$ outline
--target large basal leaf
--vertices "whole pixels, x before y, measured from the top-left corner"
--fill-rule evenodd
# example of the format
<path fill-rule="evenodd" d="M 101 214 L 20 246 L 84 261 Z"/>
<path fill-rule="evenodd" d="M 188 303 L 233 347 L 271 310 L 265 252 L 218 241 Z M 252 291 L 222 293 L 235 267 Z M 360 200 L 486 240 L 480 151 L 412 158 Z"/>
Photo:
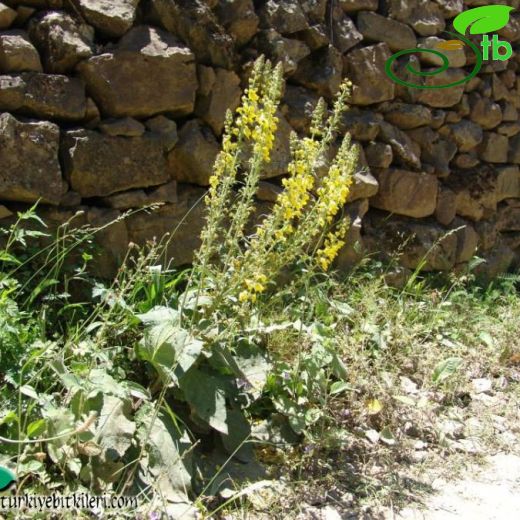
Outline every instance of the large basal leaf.
<path fill-rule="evenodd" d="M 192 336 L 184 329 L 169 323 L 162 323 L 153 326 L 146 330 L 144 337 L 137 347 L 138 357 L 151 363 L 158 372 L 163 382 L 167 384 L 176 383 L 178 379 L 186 373 L 198 358 L 203 348 L 203 343 Z"/>
<path fill-rule="evenodd" d="M 98 443 L 107 452 L 107 456 L 113 460 L 123 457 L 126 452 L 131 445 L 136 428 L 135 422 L 130 419 L 131 405 L 129 400 L 123 400 L 117 397 L 110 395 L 105 395 L 103 401 L 103 406 L 100 412 L 97 433 Z"/>
<path fill-rule="evenodd" d="M 253 453 L 252 444 L 247 442 L 251 432 L 250 426 L 247 420 L 241 411 L 235 407 L 227 411 L 228 435 L 221 434 L 222 441 L 226 451 L 230 454 L 234 454 L 235 457 L 244 462 L 252 461 Z"/>
<path fill-rule="evenodd" d="M 225 397 L 226 395 L 226 381 L 219 377 L 204 372 L 193 367 L 179 382 L 185 398 L 192 409 L 198 416 L 212 427 L 221 433 L 228 434 L 227 414 Z"/>
<path fill-rule="evenodd" d="M 509 22 L 510 12 L 515 8 L 502 5 L 489 5 L 471 9 L 460 14 L 453 20 L 453 26 L 460 34 L 465 35 L 468 28 L 470 34 L 484 34 L 497 31 L 504 27 Z"/>
<path fill-rule="evenodd" d="M 191 465 L 190 452 L 191 443 L 187 434 L 177 428 L 166 414 L 155 415 L 153 407 L 144 407 L 138 417 L 139 426 L 138 435 L 141 445 L 146 447 L 146 455 L 139 461 L 139 477 L 147 487 L 147 491 L 157 495 L 161 500 L 168 502 L 188 518 L 191 508 L 188 494 L 191 489 L 191 480 L 190 469 Z M 171 510 L 171 506 L 164 509 Z"/>
<path fill-rule="evenodd" d="M 179 317 L 180 316 L 178 311 L 169 307 L 157 306 L 152 309 L 146 313 L 136 315 L 139 320 L 146 326 L 151 326 L 166 323 L 174 324 L 178 323 Z"/>

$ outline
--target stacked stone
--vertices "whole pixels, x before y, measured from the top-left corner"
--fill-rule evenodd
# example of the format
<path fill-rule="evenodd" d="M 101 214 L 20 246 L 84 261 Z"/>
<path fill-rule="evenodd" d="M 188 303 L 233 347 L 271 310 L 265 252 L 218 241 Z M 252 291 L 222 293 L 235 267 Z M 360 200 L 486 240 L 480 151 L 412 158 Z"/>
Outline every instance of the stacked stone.
<path fill-rule="evenodd" d="M 271 0 L 254 2 L 250 0 L 1 0 L 0 13 L 0 225 L 7 225 L 12 211 L 41 199 L 43 216 L 52 223 L 66 222 L 81 208 L 80 224 L 103 225 L 131 209 L 161 202 L 160 208 L 151 214 L 139 212 L 107 228 L 98 238 L 107 251 L 100 272 L 110 277 L 130 242 L 141 243 L 177 230 L 168 247 L 177 264 L 189 262 L 203 222 L 202 204 L 184 218 L 188 209 L 204 194 L 221 138 L 226 110 L 237 106 L 253 60 L 261 53 L 283 63 L 287 84 L 281 108 L 277 145 L 257 195 L 262 204 L 271 204 L 280 190 L 280 179 L 287 171 L 290 131 L 306 132 L 312 110 L 321 95 L 330 101 L 344 76 L 353 80 L 352 107 L 342 123 L 364 150 L 346 211 L 352 220 L 348 245 L 340 255 L 339 266 L 350 266 L 366 252 L 388 255 L 409 237 L 399 259 L 406 268 L 415 268 L 430 250 L 425 269 L 450 270 L 469 261 L 476 254 L 487 259 L 486 274 L 494 275 L 520 262 L 520 15 L 515 12 L 498 36 L 514 45 L 511 60 L 487 62 L 477 77 L 455 88 L 418 90 L 395 84 L 385 74 L 384 63 L 393 52 L 414 48 L 433 48 L 448 37 L 443 32 L 464 8 L 483 4 L 478 0 Z M 434 86 L 463 78 L 472 67 L 472 57 L 464 48 L 447 51 L 450 69 L 425 80 Z M 413 57 L 415 67 L 424 70 L 440 65 L 424 52 Z M 520 0 L 508 0 L 507 4 L 519 9 Z"/>

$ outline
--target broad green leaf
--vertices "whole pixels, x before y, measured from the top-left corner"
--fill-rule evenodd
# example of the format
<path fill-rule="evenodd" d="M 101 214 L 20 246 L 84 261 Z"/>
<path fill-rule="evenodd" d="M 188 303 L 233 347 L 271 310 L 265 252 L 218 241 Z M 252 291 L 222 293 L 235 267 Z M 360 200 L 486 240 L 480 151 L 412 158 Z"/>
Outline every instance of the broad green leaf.
<path fill-rule="evenodd" d="M 330 394 L 333 395 L 349 390 L 353 390 L 353 387 L 346 382 L 342 381 L 338 381 L 333 383 L 330 387 Z"/>
<path fill-rule="evenodd" d="M 139 424 L 137 434 L 142 446 L 146 446 L 146 453 L 139 461 L 139 480 L 143 482 L 145 488 L 150 488 L 160 495 L 165 502 L 183 504 L 184 511 L 189 504 L 187 493 L 191 490 L 191 476 L 188 470 L 191 465 L 190 449 L 191 445 L 186 432 L 179 432 L 167 415 L 160 413 L 156 418 L 153 406 L 148 406 L 142 408 L 136 420 Z"/>
<path fill-rule="evenodd" d="M 252 444 L 247 442 L 251 432 L 249 423 L 239 408 L 232 408 L 227 411 L 227 415 L 228 435 L 221 434 L 223 444 L 226 451 L 244 462 L 252 461 L 253 455 Z"/>
<path fill-rule="evenodd" d="M 180 386 L 184 393 L 185 399 L 196 414 L 208 424 L 221 433 L 228 434 L 225 383 L 222 379 L 197 369 L 193 367 L 180 381 Z"/>
<path fill-rule="evenodd" d="M 169 383 L 175 382 L 185 374 L 195 362 L 198 358 L 203 348 L 203 343 L 192 336 L 184 329 L 169 323 L 161 323 L 163 324 L 153 326 L 146 331 L 143 339 L 137 347 L 137 353 L 139 357 L 151 363 L 159 374 L 164 383 Z"/>
<path fill-rule="evenodd" d="M 469 34 L 483 34 L 497 31 L 504 27 L 509 22 L 510 12 L 515 8 L 502 5 L 490 5 L 476 8 L 463 12 L 456 17 L 453 22 L 453 26 L 460 34 L 465 35 L 469 26 L 470 29 Z"/>
<path fill-rule="evenodd" d="M 46 428 L 46 422 L 43 418 L 38 420 L 30 423 L 27 427 L 27 435 L 30 439 L 37 436 L 44 432 Z"/>
<path fill-rule="evenodd" d="M 103 406 L 99 416 L 98 425 L 96 436 L 98 444 L 106 450 L 111 452 L 110 458 L 113 459 L 115 454 L 122 458 L 131 445 L 133 436 L 136 429 L 136 424 L 131 418 L 131 405 L 129 400 L 124 400 L 111 395 L 104 395 Z"/>
<path fill-rule="evenodd" d="M 435 383 L 439 383 L 447 379 L 453 375 L 461 365 L 463 360 L 460 358 L 455 357 L 451 357 L 444 360 L 438 363 L 434 369 L 432 376 L 432 381 Z"/>
<path fill-rule="evenodd" d="M 152 309 L 146 313 L 142 314 L 137 314 L 136 316 L 144 325 L 148 326 L 157 325 L 165 323 L 173 324 L 178 323 L 179 317 L 179 312 L 176 310 L 169 307 L 157 306 Z"/>
<path fill-rule="evenodd" d="M 28 385 L 22 385 L 24 386 L 20 387 L 20 392 L 26 396 L 31 398 L 35 400 L 39 399 L 38 393 L 36 391 L 32 386 Z"/>

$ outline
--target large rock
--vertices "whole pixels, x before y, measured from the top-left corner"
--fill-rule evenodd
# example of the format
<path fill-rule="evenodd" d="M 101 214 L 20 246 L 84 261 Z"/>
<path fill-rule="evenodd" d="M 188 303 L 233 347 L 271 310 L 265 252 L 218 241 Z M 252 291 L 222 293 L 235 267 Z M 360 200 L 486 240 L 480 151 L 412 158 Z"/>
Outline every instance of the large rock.
<path fill-rule="evenodd" d="M 358 14 L 357 22 L 358 30 L 367 40 L 379 42 L 385 42 L 392 51 L 396 51 L 415 48 L 417 43 L 415 35 L 412 29 L 404 24 L 377 14 L 363 11 Z"/>
<path fill-rule="evenodd" d="M 55 236 L 59 227 L 67 222 L 67 229 L 77 229 L 83 227 L 94 228 L 98 229 L 94 235 L 94 243 L 96 247 L 90 250 L 93 256 L 92 260 L 89 264 L 89 273 L 97 277 L 113 281 L 126 256 L 129 242 L 127 229 L 125 220 L 121 218 L 120 212 L 112 209 L 83 206 L 79 206 L 73 209 L 52 207 L 38 207 L 38 214 L 48 226 L 47 232 Z M 73 266 L 81 262 L 80 251 L 71 251 L 65 260 Z M 41 239 L 41 248 L 48 246 L 49 238 L 45 237 Z"/>
<path fill-rule="evenodd" d="M 247 43 L 256 33 L 258 28 L 259 20 L 256 14 L 252 0 L 222 0 L 217 3 L 215 10 L 219 20 L 223 26 L 234 38 L 237 46 L 241 47 Z"/>
<path fill-rule="evenodd" d="M 456 211 L 458 215 L 474 221 L 479 221 L 486 218 L 490 218 L 496 210 L 497 201 L 496 178 L 496 173 L 488 167 L 481 167 L 469 170 L 459 171 L 455 171 L 445 180 L 446 184 L 456 195 Z"/>
<path fill-rule="evenodd" d="M 395 83 L 389 79 L 385 72 L 385 62 L 390 56 L 390 52 L 387 45 L 383 43 L 377 45 L 369 46 L 354 50 L 347 54 L 344 61 L 346 70 L 345 75 L 349 77 L 353 83 L 353 87 L 352 96 L 350 102 L 355 105 L 367 105 L 393 99 L 395 88 Z"/>
<path fill-rule="evenodd" d="M 146 190 L 142 189 L 117 193 L 102 199 L 102 204 L 114 209 L 119 209 L 123 210 L 127 209 L 143 207 L 161 203 L 177 203 L 177 185 L 176 181 L 170 181 L 169 183 Z"/>
<path fill-rule="evenodd" d="M 394 157 L 399 158 L 401 162 L 414 168 L 418 169 L 421 167 L 420 152 L 420 146 L 413 141 L 406 133 L 386 122 L 380 122 L 380 128 L 379 139 L 384 142 L 391 145 L 394 153 Z"/>
<path fill-rule="evenodd" d="M 368 168 L 363 168 L 355 173 L 354 172 L 352 185 L 346 202 L 353 202 L 362 199 L 367 199 L 374 196 L 378 192 L 379 186 L 377 179 L 372 174 Z"/>
<path fill-rule="evenodd" d="M 281 62 L 285 74 L 289 75 L 296 71 L 299 62 L 310 54 L 310 50 L 306 44 L 302 41 L 295 39 L 286 38 L 273 29 L 269 29 L 259 33 L 255 39 L 255 45 L 258 50 L 269 58 L 272 62 Z"/>
<path fill-rule="evenodd" d="M 13 30 L 0 33 L 0 71 L 5 72 L 42 71 L 42 66 L 38 52 L 29 39 L 26 32 L 18 30 Z"/>
<path fill-rule="evenodd" d="M 162 30 L 140 25 L 128 32 L 113 51 L 95 56 L 81 63 L 78 68 L 87 85 L 89 92 L 105 116 L 122 117 L 126 116 L 143 117 L 165 112 L 178 116 L 186 115 L 193 111 L 197 86 L 196 69 L 193 55 L 189 48 L 179 42 L 171 35 Z"/>
<path fill-rule="evenodd" d="M 372 253 L 388 260 L 397 257 L 401 265 L 409 269 L 415 269 L 420 266 L 423 271 L 444 271 L 452 269 L 456 262 L 459 242 L 458 237 L 453 233 L 448 233 L 444 227 L 428 221 L 416 221 L 402 217 L 389 217 L 385 214 L 369 214 L 364 223 L 365 234 L 364 241 L 368 248 Z"/>
<path fill-rule="evenodd" d="M 435 217 L 437 221 L 443 225 L 447 226 L 455 219 L 456 215 L 456 195 L 451 189 L 440 186 L 438 195 L 437 200 L 437 204 L 435 212 Z"/>
<path fill-rule="evenodd" d="M 287 119 L 288 122 L 295 131 L 304 133 L 309 130 L 310 125 L 313 112 L 318 102 L 319 97 L 309 90 L 299 86 L 295 86 L 288 84 L 286 87 L 284 96 L 281 105 L 281 109 Z"/>
<path fill-rule="evenodd" d="M 3 87 L 0 91 L 0 110 L 15 110 L 28 115 L 44 119 L 53 119 L 67 121 L 80 121 L 85 117 L 86 107 L 85 87 L 82 81 L 76 78 L 72 78 L 62 75 L 54 75 L 38 73 L 25 73 L 18 76 L 0 76 L 0 83 Z"/>
<path fill-rule="evenodd" d="M 466 57 L 464 47 L 460 48 L 452 49 L 442 49 L 442 54 L 448 58 L 449 67 L 457 68 L 458 67 L 464 67 L 466 64 Z M 439 50 L 439 45 L 445 43 L 447 40 L 433 36 L 432 36 L 419 40 L 418 47 L 419 48 Z M 439 67 L 443 65 L 443 60 L 438 56 L 432 53 L 426 52 L 422 52 L 418 54 L 421 62 L 427 65 Z"/>
<path fill-rule="evenodd" d="M 502 110 L 499 104 L 495 103 L 489 99 L 476 94 L 470 94 L 470 101 L 471 112 L 470 116 L 471 120 L 486 130 L 492 129 L 499 125 L 502 120 Z"/>
<path fill-rule="evenodd" d="M 366 146 L 364 150 L 368 165 L 373 168 L 388 168 L 392 162 L 393 158 L 393 153 L 392 149 L 390 145 L 378 142 L 371 142 Z"/>
<path fill-rule="evenodd" d="M 142 137 L 133 138 L 108 136 L 97 132 L 86 130 L 71 130 L 65 132 L 62 140 L 61 155 L 65 175 L 73 190 L 80 194 L 83 198 L 94 197 L 105 197 L 114 193 L 135 188 L 144 188 L 165 183 L 169 180 L 162 140 L 153 134 L 146 134 Z"/>
<path fill-rule="evenodd" d="M 509 148 L 508 161 L 516 164 L 520 164 L 520 134 L 518 134 L 510 140 L 509 144 Z"/>
<path fill-rule="evenodd" d="M 456 144 L 460 152 L 467 152 L 472 150 L 482 142 L 483 136 L 482 128 L 478 125 L 469 120 L 464 119 L 459 122 L 448 126 L 449 131 L 448 135 Z"/>
<path fill-rule="evenodd" d="M 435 174 L 440 177 L 447 177 L 451 172 L 450 163 L 457 151 L 457 146 L 452 139 L 446 139 L 440 138 L 439 134 L 435 132 L 429 127 L 421 127 L 407 132 L 410 137 L 420 146 L 420 155 L 423 166 L 426 170 L 427 165 L 431 166 Z"/>
<path fill-rule="evenodd" d="M 300 62 L 297 70 L 291 79 L 305 87 L 315 91 L 319 95 L 328 98 L 333 97 L 337 92 L 340 86 L 342 77 L 343 64 L 341 54 L 331 45 L 316 50 Z"/>
<path fill-rule="evenodd" d="M 31 38 L 42 54 L 47 72 L 64 73 L 73 69 L 79 61 L 91 57 L 93 53 L 94 30 L 89 26 L 78 22 L 67 13 L 49 11 L 31 21 L 29 32 Z"/>
<path fill-rule="evenodd" d="M 205 222 L 205 206 L 203 198 L 205 190 L 193 187 L 179 188 L 178 199 L 178 204 L 167 204 L 148 214 L 141 212 L 131 216 L 126 220 L 131 242 L 142 246 L 148 244 L 163 242 L 166 246 L 165 257 L 165 263 L 171 267 L 170 259 L 176 265 L 190 264 L 193 260 L 193 253 L 200 245 L 200 235 Z"/>
<path fill-rule="evenodd" d="M 473 226 L 461 219 L 457 218 L 451 223 L 451 228 L 455 230 L 455 235 L 457 238 L 457 246 L 455 262 L 457 264 L 470 261 L 474 256 L 477 250 L 479 239 L 478 235 Z"/>
<path fill-rule="evenodd" d="M 200 123 L 197 119 L 186 122 L 179 132 L 179 140 L 177 144 L 170 153 L 168 159 L 169 170 L 173 178 L 180 182 L 185 182 L 205 186 L 209 186 L 209 179 L 212 175 L 214 162 L 219 151 L 219 145 L 215 137 L 209 128 Z"/>
<path fill-rule="evenodd" d="M 432 114 L 430 109 L 421 105 L 415 105 L 403 103 L 393 103 L 384 114 L 385 120 L 403 130 L 411 129 L 423 126 L 428 125 L 432 122 Z"/>
<path fill-rule="evenodd" d="M 431 215 L 435 212 L 437 199 L 438 185 L 438 181 L 436 176 L 399 169 L 390 169 L 381 171 L 376 174 L 379 184 L 379 192 L 370 201 L 371 206 L 393 213 L 418 218 L 426 217 Z"/>
<path fill-rule="evenodd" d="M 376 11 L 378 8 L 378 0 L 340 0 L 339 3 L 343 10 L 348 13 L 362 11 L 360 10 L 372 11 Z"/>
<path fill-rule="evenodd" d="M 0 173 L 0 199 L 33 203 L 41 198 L 44 203 L 58 204 L 67 187 L 62 178 L 58 155 L 60 133 L 58 125 L 48 122 L 41 122 L 27 123 L 21 122 L 8 113 L 2 113 L 0 117 L 0 162 L 2 166 Z"/>
<path fill-rule="evenodd" d="M 233 39 L 218 22 L 216 15 L 212 11 L 208 3 L 202 0 L 186 0 L 182 2 L 175 2 L 171 0 L 151 0 L 151 20 L 182 39 L 195 54 L 198 63 L 231 69 L 234 63 L 234 43 Z"/>
<path fill-rule="evenodd" d="M 520 231 L 520 205 L 516 203 L 512 205 L 509 204 L 503 205 L 499 209 L 497 217 L 497 225 L 499 230 L 508 232 L 513 231 Z"/>
<path fill-rule="evenodd" d="M 464 91 L 464 84 L 446 88 L 435 88 L 421 89 L 417 95 L 417 100 L 421 103 L 437 108 L 451 107 L 461 101 Z M 448 69 L 443 72 L 426 78 L 424 85 L 430 87 L 455 83 L 461 80 L 465 77 L 465 73 L 459 69 Z"/>
<path fill-rule="evenodd" d="M 331 32 L 333 45 L 343 54 L 363 40 L 363 36 L 356 28 L 351 18 L 344 13 L 340 6 L 334 8 L 332 16 L 332 25 Z"/>
<path fill-rule="evenodd" d="M 9 28 L 16 18 L 17 16 L 17 12 L 3 3 L 0 2 L 0 29 L 5 29 Z"/>
<path fill-rule="evenodd" d="M 497 173 L 496 182 L 496 199 L 498 203 L 506 199 L 520 198 L 520 167 L 509 165 L 508 166 L 498 167 L 496 169 Z"/>
<path fill-rule="evenodd" d="M 507 137 L 494 132 L 484 132 L 483 140 L 479 148 L 479 156 L 482 161 L 493 163 L 506 163 L 508 160 L 508 143 L 509 141 Z"/>
<path fill-rule="evenodd" d="M 341 130 L 344 131 L 349 132 L 353 138 L 359 141 L 373 141 L 379 133 L 380 129 L 380 125 L 384 118 L 379 114 L 375 112 L 367 110 L 363 110 L 356 108 L 351 108 L 343 113 Z"/>
<path fill-rule="evenodd" d="M 234 72 L 219 68 L 215 69 L 203 66 L 199 66 L 198 70 L 199 82 L 200 86 L 196 106 L 196 114 L 211 127 L 216 135 L 220 135 L 223 129 L 227 110 L 235 111 L 239 104 L 241 95 L 240 83 L 240 79 Z"/>
<path fill-rule="evenodd" d="M 72 0 L 77 7 L 84 19 L 98 30 L 101 34 L 112 37 L 119 37 L 126 33 L 132 26 L 135 19 L 136 11 L 139 0 Z"/>
<path fill-rule="evenodd" d="M 422 2 L 412 11 L 408 22 L 416 32 L 422 36 L 431 36 L 442 32 L 445 28 L 445 21 L 439 6 L 432 2 Z"/>
<path fill-rule="evenodd" d="M 260 17 L 263 28 L 273 28 L 282 34 L 291 34 L 306 29 L 308 25 L 305 14 L 298 0 L 268 0 L 260 10 Z"/>

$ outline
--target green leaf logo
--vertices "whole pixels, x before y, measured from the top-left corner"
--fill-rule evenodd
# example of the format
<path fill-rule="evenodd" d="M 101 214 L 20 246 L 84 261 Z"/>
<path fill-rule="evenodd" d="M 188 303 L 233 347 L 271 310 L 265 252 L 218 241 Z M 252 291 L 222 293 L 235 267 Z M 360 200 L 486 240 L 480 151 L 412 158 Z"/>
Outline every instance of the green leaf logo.
<path fill-rule="evenodd" d="M 454 27 L 460 34 L 465 35 L 469 26 L 470 28 L 469 34 L 483 34 L 500 30 L 509 22 L 510 12 L 515 9 L 513 7 L 498 5 L 490 5 L 471 9 L 460 14 L 455 18 L 453 23 Z"/>
<path fill-rule="evenodd" d="M 16 478 L 14 474 L 8 469 L 2 466 L 0 466 L 0 491 L 4 491 L 8 489 L 10 486 L 16 482 Z"/>

